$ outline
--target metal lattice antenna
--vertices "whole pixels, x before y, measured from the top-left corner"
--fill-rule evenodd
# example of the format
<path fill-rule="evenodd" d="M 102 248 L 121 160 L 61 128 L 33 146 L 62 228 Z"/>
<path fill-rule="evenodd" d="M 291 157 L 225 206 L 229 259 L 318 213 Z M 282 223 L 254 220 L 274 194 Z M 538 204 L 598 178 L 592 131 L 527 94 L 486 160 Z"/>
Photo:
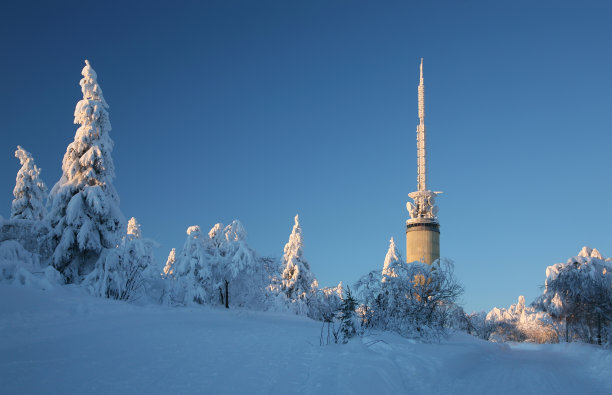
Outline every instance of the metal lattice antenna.
<path fill-rule="evenodd" d="M 426 139 L 425 116 L 425 91 L 423 73 L 423 58 L 421 58 L 420 71 L 420 82 L 418 88 L 418 114 L 420 121 L 419 125 L 417 127 L 417 150 L 418 172 L 418 191 L 427 191 L 426 180 Z"/>
<path fill-rule="evenodd" d="M 435 197 L 443 192 L 431 191 L 427 189 L 426 176 L 426 167 L 427 163 L 426 154 L 426 138 L 425 115 L 425 91 L 423 73 L 423 58 L 421 58 L 420 73 L 420 82 L 418 88 L 418 114 L 420 121 L 417 127 L 417 137 L 418 187 L 417 191 L 409 193 L 409 197 L 414 200 L 414 204 L 410 202 L 407 203 L 407 208 L 412 220 L 423 219 L 436 220 L 438 209 L 435 203 Z"/>

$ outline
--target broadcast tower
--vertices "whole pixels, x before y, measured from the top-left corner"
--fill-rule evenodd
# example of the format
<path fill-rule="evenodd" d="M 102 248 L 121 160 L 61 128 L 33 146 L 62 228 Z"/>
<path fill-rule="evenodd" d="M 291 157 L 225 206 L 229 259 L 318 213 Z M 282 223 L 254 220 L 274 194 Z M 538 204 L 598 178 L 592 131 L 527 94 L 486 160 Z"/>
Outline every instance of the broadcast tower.
<path fill-rule="evenodd" d="M 437 219 L 438 208 L 435 204 L 435 197 L 443 192 L 428 191 L 426 181 L 426 167 L 427 163 L 426 156 L 425 98 L 425 91 L 423 75 L 423 60 L 421 57 L 420 74 L 420 82 L 418 88 L 418 114 L 420 121 L 417 127 L 417 152 L 418 174 L 417 180 L 418 186 L 417 191 L 413 192 L 408 195 L 415 203 L 407 202 L 407 209 L 411 218 L 406 223 L 406 259 L 408 263 L 418 261 L 431 264 L 440 258 L 440 225 Z"/>

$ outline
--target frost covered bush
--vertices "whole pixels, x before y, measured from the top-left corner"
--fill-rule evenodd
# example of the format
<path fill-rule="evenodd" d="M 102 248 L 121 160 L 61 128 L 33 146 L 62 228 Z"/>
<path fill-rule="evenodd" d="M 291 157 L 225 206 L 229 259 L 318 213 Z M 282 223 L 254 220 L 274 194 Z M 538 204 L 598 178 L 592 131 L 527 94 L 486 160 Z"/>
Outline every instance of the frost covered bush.
<path fill-rule="evenodd" d="M 361 304 L 358 308 L 363 326 L 372 328 L 395 331 L 404 336 L 433 339 L 443 335 L 452 324 L 452 318 L 456 308 L 455 301 L 464 291 L 454 278 L 452 262 L 446 261 L 438 261 L 431 265 L 418 262 L 404 263 L 392 238 L 381 273 L 371 272 L 359 280 L 355 287 Z"/>
<path fill-rule="evenodd" d="M 13 281 L 18 270 L 22 268 L 31 272 L 39 270 L 39 259 L 38 255 L 25 250 L 21 244 L 15 240 L 7 240 L 0 243 L 0 271 L 2 282 L 11 282 Z"/>
<path fill-rule="evenodd" d="M 83 98 L 77 103 L 74 115 L 74 123 L 80 125 L 76 132 L 74 140 L 67 148 L 62 165 L 63 174 L 50 193 L 50 211 L 47 217 L 52 228 L 50 238 L 54 248 L 52 259 L 53 266 L 65 276 L 67 283 L 77 283 L 92 271 L 101 255 L 105 255 L 104 249 L 114 249 L 120 239 L 120 230 L 125 219 L 119 209 L 119 198 L 112 182 L 115 176 L 113 161 L 111 155 L 113 144 L 109 134 L 111 127 L 108 111 L 108 105 L 97 82 L 97 74 L 86 60 L 82 73 L 83 77 L 80 82 Z"/>
<path fill-rule="evenodd" d="M 342 282 L 335 287 L 327 287 L 319 288 L 318 282 L 314 279 L 310 292 L 306 295 L 304 300 L 299 300 L 289 301 L 291 307 L 303 305 L 303 311 L 296 311 L 296 313 L 305 315 L 315 320 L 322 321 L 331 321 L 334 317 L 341 307 L 343 299 L 342 300 L 343 289 Z"/>
<path fill-rule="evenodd" d="M 13 191 L 14 198 L 11 209 L 11 219 L 19 219 L 39 221 L 43 219 L 46 213 L 44 203 L 46 196 L 46 185 L 40 178 L 41 169 L 37 167 L 31 154 L 23 149 L 22 147 L 18 146 L 14 156 L 19 159 L 22 166 L 17 174 L 16 180 L 16 184 Z"/>
<path fill-rule="evenodd" d="M 492 331 L 487 339 L 499 342 L 513 341 L 518 342 L 549 343 L 557 343 L 559 340 L 559 326 L 553 321 L 551 316 L 544 312 L 540 312 L 533 308 L 525 305 L 525 298 L 521 295 L 518 299 L 518 303 L 512 305 L 508 308 L 494 308 L 486 315 L 486 323 Z"/>
<path fill-rule="evenodd" d="M 83 283 L 93 294 L 107 298 L 132 301 L 142 297 L 147 291 L 147 281 L 154 276 L 160 277 L 154 261 L 152 249 L 155 243 L 151 240 L 142 238 L 140 225 L 135 218 L 131 218 L 128 223 L 127 232 L 116 249 L 106 250 L 102 260 L 103 264 L 99 265 L 84 279 Z"/>
<path fill-rule="evenodd" d="M 27 251 L 17 240 L 5 240 L 0 243 L 0 283 L 4 283 L 28 286 L 43 289 L 48 289 L 62 284 L 63 280 L 60 274 L 51 267 L 45 267 L 40 265 L 39 254 Z"/>
<path fill-rule="evenodd" d="M 486 319 L 487 315 L 483 310 L 482 312 L 476 312 L 469 314 L 465 314 L 465 319 L 467 324 L 466 331 L 467 333 L 480 338 L 484 340 L 489 340 L 490 336 L 496 329 L 494 325 Z"/>
<path fill-rule="evenodd" d="M 49 242 L 48 236 L 50 229 L 46 221 L 42 221 L 25 219 L 16 219 L 0 220 L 0 242 L 11 240 L 15 241 L 21 245 L 24 249 L 30 253 L 38 255 L 41 263 L 46 263 L 52 252 L 51 246 Z"/>
<path fill-rule="evenodd" d="M 564 324 L 564 336 L 566 340 L 575 339 L 590 343 L 608 344 L 612 343 L 612 262 L 608 259 L 604 259 L 599 251 L 584 246 L 578 256 L 570 258 L 565 264 L 560 263 L 550 266 L 546 270 L 546 280 L 543 294 L 533 303 L 537 308 L 549 314 L 560 324 Z"/>

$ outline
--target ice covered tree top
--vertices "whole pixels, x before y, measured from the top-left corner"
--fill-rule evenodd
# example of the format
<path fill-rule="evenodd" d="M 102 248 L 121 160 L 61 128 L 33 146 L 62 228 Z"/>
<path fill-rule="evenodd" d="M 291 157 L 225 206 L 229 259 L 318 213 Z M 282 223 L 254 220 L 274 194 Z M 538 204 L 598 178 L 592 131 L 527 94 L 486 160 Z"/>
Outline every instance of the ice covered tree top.
<path fill-rule="evenodd" d="M 81 73 L 84 77 L 80 80 L 80 84 L 84 99 L 91 100 L 99 101 L 103 104 L 105 108 L 108 108 L 108 105 L 105 101 L 103 96 L 101 87 L 97 84 L 97 74 L 91 66 L 88 60 L 84 60 L 86 64 Z"/>
<path fill-rule="evenodd" d="M 567 270 L 571 267 L 578 273 L 585 276 L 594 277 L 598 276 L 603 273 L 610 272 L 612 269 L 612 261 L 609 259 L 605 259 L 598 250 L 585 246 L 581 250 L 577 256 L 568 259 L 567 263 L 558 263 L 547 267 L 546 272 L 546 280 L 545 285 L 556 279 L 562 271 Z M 546 287 L 544 292 L 546 294 Z"/>
<path fill-rule="evenodd" d="M 107 104 L 102 94 L 102 90 L 97 82 L 97 75 L 87 60 L 82 72 L 83 77 L 80 81 L 83 98 L 77 103 L 74 114 L 74 123 L 81 125 L 76 133 L 74 142 L 70 144 L 65 155 L 62 167 L 66 183 L 70 183 L 78 188 L 84 185 L 103 185 L 110 182 L 115 178 L 114 165 L 111 156 L 114 143 L 108 134 L 112 128 L 110 123 Z"/>
<path fill-rule="evenodd" d="M 595 258 L 603 260 L 604 259 L 600 252 L 596 249 L 593 249 L 587 246 L 584 246 L 581 250 L 578 255 L 578 257 L 588 257 Z"/>
<path fill-rule="evenodd" d="M 225 237 L 228 242 L 246 240 L 247 233 L 245 228 L 239 220 L 233 220 L 232 223 L 227 226 L 224 230 Z"/>
<path fill-rule="evenodd" d="M 296 215 L 294 220 L 295 222 L 288 242 L 284 248 L 284 260 L 287 261 L 293 258 L 301 260 L 303 255 L 303 249 L 302 230 L 299 221 L 299 217 L 300 216 Z"/>
<path fill-rule="evenodd" d="M 176 249 L 172 248 L 167 259 L 166 265 L 164 266 L 163 271 L 163 275 L 168 276 L 174 275 L 173 274 L 174 270 L 173 271 L 173 266 L 176 260 Z"/>
<path fill-rule="evenodd" d="M 127 233 L 128 237 L 133 238 L 141 238 L 141 227 L 139 223 L 136 219 L 136 218 L 132 217 L 128 222 L 127 229 Z"/>
<path fill-rule="evenodd" d="M 201 234 L 202 233 L 200 228 L 198 225 L 194 225 L 187 228 L 186 232 L 190 239 L 196 239 L 200 238 Z"/>
<path fill-rule="evenodd" d="M 20 145 L 15 152 L 15 157 L 19 159 L 21 167 L 17 174 L 15 186 L 13 192 L 15 198 L 12 203 L 11 214 L 11 218 L 20 219 L 40 220 L 44 218 L 45 212 L 43 202 L 46 191 L 46 186 L 40 178 L 41 169 L 37 167 L 31 154 L 25 150 Z"/>

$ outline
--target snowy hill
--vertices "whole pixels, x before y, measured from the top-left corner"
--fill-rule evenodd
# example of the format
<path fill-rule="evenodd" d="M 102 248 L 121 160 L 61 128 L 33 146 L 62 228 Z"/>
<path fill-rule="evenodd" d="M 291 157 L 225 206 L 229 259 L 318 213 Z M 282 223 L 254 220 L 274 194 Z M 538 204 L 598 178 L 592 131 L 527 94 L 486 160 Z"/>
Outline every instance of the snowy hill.
<path fill-rule="evenodd" d="M 350 341 L 347 345 L 319 346 L 321 323 L 299 316 L 241 310 L 214 309 L 205 307 L 167 308 L 156 306 L 141 306 L 88 296 L 78 287 L 62 287 L 44 291 L 26 287 L 0 284 L 0 393 L 111 393 L 115 394 L 142 393 L 354 393 L 475 394 L 484 393 L 507 394 L 612 394 L 612 352 L 582 344 L 515 345 L 488 343 L 464 334 L 458 334 L 443 342 L 431 344 L 418 343 L 390 333 L 377 333 Z"/>

